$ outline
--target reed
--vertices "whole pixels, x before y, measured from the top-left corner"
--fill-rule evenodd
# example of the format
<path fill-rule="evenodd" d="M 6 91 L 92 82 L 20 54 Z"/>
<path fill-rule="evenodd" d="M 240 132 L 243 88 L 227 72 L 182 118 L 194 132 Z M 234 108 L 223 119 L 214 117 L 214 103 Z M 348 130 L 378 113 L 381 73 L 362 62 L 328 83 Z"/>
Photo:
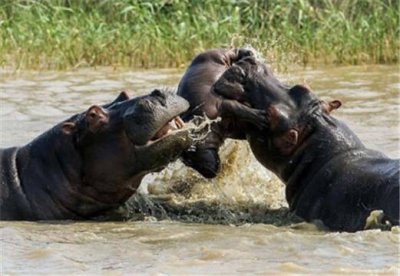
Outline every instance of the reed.
<path fill-rule="evenodd" d="M 278 63 L 288 64 L 295 63 L 309 64 L 324 63 L 333 64 L 394 63 L 399 61 L 399 5 L 397 0 L 234 0 L 80 0 L 1 0 L 0 5 L 0 64 L 4 66 L 23 69 L 65 69 L 84 66 L 147 67 L 175 67 L 186 66 L 196 53 L 209 48 L 236 46 L 249 44 L 261 51 L 266 57 Z"/>

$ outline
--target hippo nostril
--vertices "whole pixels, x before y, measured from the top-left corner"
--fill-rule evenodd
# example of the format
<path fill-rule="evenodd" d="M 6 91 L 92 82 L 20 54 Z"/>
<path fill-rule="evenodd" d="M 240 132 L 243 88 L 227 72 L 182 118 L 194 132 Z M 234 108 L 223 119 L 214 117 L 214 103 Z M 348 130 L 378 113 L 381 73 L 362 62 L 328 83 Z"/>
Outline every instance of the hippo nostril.
<path fill-rule="evenodd" d="M 155 98 L 162 106 L 166 106 L 167 99 L 166 94 L 157 89 L 155 89 L 151 94 L 151 96 Z"/>

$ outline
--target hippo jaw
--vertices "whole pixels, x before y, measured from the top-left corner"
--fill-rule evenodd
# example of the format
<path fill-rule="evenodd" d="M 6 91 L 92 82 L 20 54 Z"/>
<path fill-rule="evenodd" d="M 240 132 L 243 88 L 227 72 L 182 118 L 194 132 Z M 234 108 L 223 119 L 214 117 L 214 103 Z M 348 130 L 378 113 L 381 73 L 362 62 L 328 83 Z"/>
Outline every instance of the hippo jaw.
<path fill-rule="evenodd" d="M 183 128 L 185 124 L 179 116 L 177 116 L 173 118 L 157 131 L 156 133 L 150 140 L 147 144 L 157 141 L 161 139 L 162 139 L 168 135 L 173 133 L 175 131 Z"/>

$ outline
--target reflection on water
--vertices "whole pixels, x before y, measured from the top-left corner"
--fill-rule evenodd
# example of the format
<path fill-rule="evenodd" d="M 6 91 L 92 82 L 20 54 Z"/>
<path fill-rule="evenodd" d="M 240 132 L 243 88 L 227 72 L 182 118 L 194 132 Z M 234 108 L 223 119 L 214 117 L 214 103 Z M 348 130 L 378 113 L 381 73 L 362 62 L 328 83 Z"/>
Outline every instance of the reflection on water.
<path fill-rule="evenodd" d="M 45 273 L 89 273 L 94 274 L 102 272 L 138 273 L 197 274 L 219 274 L 242 273 L 249 274 L 270 272 L 271 273 L 340 273 L 385 272 L 394 274 L 398 257 L 397 247 L 399 235 L 391 232 L 367 231 L 353 234 L 343 233 L 326 233 L 309 230 L 298 230 L 278 228 L 267 224 L 246 224 L 239 227 L 219 225 L 191 224 L 164 221 L 160 222 L 86 223 L 67 222 L 63 223 L 0 223 L 3 254 L 3 271 L 24 274 L 31 274 L 39 271 Z"/>
<path fill-rule="evenodd" d="M 1 222 L 0 227 L 2 273 L 30 274 L 35 273 L 168 273 L 172 274 L 215 273 L 242 273 L 249 274 L 266 272 L 295 273 L 395 273 L 399 268 L 399 228 L 386 232 L 375 230 L 349 234 L 318 231 L 310 225 L 302 224 L 287 212 L 283 186 L 278 180 L 255 161 L 245 143 L 229 141 L 221 151 L 224 161 L 222 174 L 216 180 L 205 180 L 178 161 L 160 173 L 148 175 L 144 180 L 141 189 L 142 196 L 136 196 L 129 203 L 112 214 L 130 221 L 117 223 L 105 222 L 76 223 L 72 222 L 38 223 L 22 222 Z M 136 95 L 150 92 L 153 88 L 176 85 L 182 74 L 180 70 L 134 71 L 113 71 L 108 69 L 65 72 L 23 72 L 18 75 L 11 75 L 1 71 L 0 94 L 0 147 L 23 145 L 58 122 L 95 104 L 101 104 L 113 100 L 122 89 Z M 399 93 L 400 83 L 397 66 L 359 66 L 294 71 L 280 77 L 291 84 L 305 82 L 323 99 L 339 99 L 345 104 L 334 113 L 349 125 L 369 147 L 382 151 L 391 157 L 399 158 Z"/>

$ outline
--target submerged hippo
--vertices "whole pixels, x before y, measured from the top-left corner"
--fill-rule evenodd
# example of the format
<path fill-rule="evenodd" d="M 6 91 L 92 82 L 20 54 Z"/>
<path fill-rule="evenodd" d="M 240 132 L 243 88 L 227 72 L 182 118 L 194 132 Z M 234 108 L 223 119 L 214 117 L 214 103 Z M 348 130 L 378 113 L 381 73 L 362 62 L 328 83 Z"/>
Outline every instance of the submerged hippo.
<path fill-rule="evenodd" d="M 154 90 L 150 95 L 130 99 L 124 92 L 111 104 L 103 106 L 92 106 L 86 112 L 76 115 L 52 128 L 25 146 L 9 148 L 0 150 L 0 219 L 5 220 L 28 220 L 85 219 L 125 202 L 136 190 L 146 174 L 161 169 L 176 158 L 194 143 L 193 129 L 183 128 L 183 123 L 178 116 L 189 108 L 188 102 L 175 94 L 167 91 Z"/>
<path fill-rule="evenodd" d="M 264 64 L 255 61 L 250 57 L 236 64 L 224 74 L 216 84 L 215 92 L 227 95 L 232 88 L 241 86 L 240 90 L 246 92 L 246 99 L 254 108 L 266 110 L 269 127 L 264 131 L 248 131 L 247 138 L 252 150 L 258 161 L 278 176 L 286 185 L 286 198 L 292 211 L 307 221 L 322 221 L 329 229 L 341 231 L 355 231 L 364 229 L 368 217 L 373 210 L 382 210 L 384 215 L 383 220 L 393 225 L 399 225 L 399 212 L 400 160 L 394 160 L 377 151 L 367 149 L 353 131 L 348 128 L 345 123 L 331 116 L 330 112 L 342 106 L 340 101 L 325 102 L 320 100 L 307 86 L 297 85 L 282 92 L 283 85 L 279 86 L 280 90 L 271 90 L 269 71 Z"/>
<path fill-rule="evenodd" d="M 205 177 L 210 178 L 215 177 L 219 170 L 220 166 L 220 159 L 218 153 L 219 148 L 223 143 L 226 138 L 242 139 L 246 138 L 244 130 L 255 126 L 261 128 L 265 126 L 265 115 L 264 111 L 254 109 L 240 103 L 242 100 L 243 93 L 235 88 L 236 93 L 229 92 L 229 96 L 234 99 L 226 99 L 214 93 L 213 86 L 221 75 L 236 62 L 245 57 L 254 55 L 252 51 L 245 49 L 214 49 L 202 53 L 195 57 L 179 83 L 178 90 L 178 94 L 190 102 L 190 109 L 181 117 L 185 121 L 191 120 L 196 115 L 200 116 L 204 114 L 210 119 L 223 118 L 218 122 L 213 123 L 211 130 L 204 142 L 197 145 L 196 149 L 184 152 L 182 156 L 185 164 L 195 169 Z"/>

